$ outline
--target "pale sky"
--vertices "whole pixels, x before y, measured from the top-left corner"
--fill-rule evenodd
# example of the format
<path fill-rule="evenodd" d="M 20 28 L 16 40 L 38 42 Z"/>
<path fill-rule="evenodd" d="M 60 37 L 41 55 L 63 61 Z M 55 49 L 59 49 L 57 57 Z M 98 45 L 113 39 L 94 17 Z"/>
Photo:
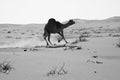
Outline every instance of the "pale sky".
<path fill-rule="evenodd" d="M 77 18 L 84 19 L 104 19 L 110 17 L 116 16 L 120 16 L 120 0 L 0 0 L 0 23 L 6 23 L 21 24 L 38 23 L 46 23 L 50 17 L 54 18 L 59 21 L 65 21 L 71 19 Z"/>

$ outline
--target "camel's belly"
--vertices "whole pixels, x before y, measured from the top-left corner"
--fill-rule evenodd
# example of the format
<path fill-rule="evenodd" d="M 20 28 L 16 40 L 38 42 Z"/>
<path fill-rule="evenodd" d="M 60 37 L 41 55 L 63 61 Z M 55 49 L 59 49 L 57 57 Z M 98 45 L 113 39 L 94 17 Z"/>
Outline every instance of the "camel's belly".
<path fill-rule="evenodd" d="M 49 29 L 48 32 L 51 33 L 58 33 L 60 31 L 53 29 Z"/>
<path fill-rule="evenodd" d="M 55 31 L 54 31 L 50 31 L 50 33 L 59 33 Z"/>

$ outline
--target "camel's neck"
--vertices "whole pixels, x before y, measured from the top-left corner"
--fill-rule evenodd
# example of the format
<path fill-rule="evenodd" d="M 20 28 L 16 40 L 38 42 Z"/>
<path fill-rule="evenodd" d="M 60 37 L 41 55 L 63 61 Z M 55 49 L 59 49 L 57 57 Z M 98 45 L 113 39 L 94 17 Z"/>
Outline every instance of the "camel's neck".
<path fill-rule="evenodd" d="M 70 26 L 71 25 L 73 24 L 70 24 L 69 22 L 65 24 L 63 24 L 63 28 L 66 28 Z"/>

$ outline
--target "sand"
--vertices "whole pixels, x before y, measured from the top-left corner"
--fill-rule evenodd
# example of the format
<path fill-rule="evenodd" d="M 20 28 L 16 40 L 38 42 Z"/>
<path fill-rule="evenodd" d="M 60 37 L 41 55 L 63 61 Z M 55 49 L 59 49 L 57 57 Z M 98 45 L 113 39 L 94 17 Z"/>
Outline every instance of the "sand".
<path fill-rule="evenodd" d="M 35 29 L 26 27 L 18 28 L 14 27 L 14 28 L 5 27 L 0 29 L 0 34 L 1 38 L 0 43 L 0 63 L 5 62 L 10 62 L 10 66 L 14 67 L 13 68 L 8 74 L 0 72 L 0 80 L 119 80 L 120 78 L 119 73 L 120 75 L 120 47 L 116 46 L 116 45 L 119 41 L 119 37 L 120 33 L 116 31 L 116 32 L 111 31 L 105 32 L 104 33 L 105 29 L 101 30 L 97 30 L 101 32 L 99 33 L 94 32 L 94 30 L 97 31 L 96 28 L 86 29 L 83 30 L 83 32 L 88 31 L 86 32 L 91 32 L 83 35 L 90 35 L 86 37 L 83 38 L 86 38 L 86 41 L 79 41 L 79 37 L 81 32 L 77 32 L 75 33 L 74 27 L 69 28 L 65 31 L 65 35 L 66 39 L 69 42 L 66 47 L 64 41 L 60 42 L 62 43 L 57 43 L 57 39 L 54 37 L 57 35 L 52 35 L 51 42 L 57 45 L 49 47 L 47 47 L 45 42 L 42 37 L 42 31 L 40 33 L 37 29 L 42 30 L 43 29 L 38 27 L 39 28 Z M 63 65 L 63 69 L 60 73 L 62 74 L 57 74 Z M 55 69 L 55 73 L 48 75 L 52 70 L 54 71 Z M 71 31 L 71 35 L 67 35 L 70 33 Z M 15 31 L 17 32 L 15 34 L 14 30 Z M 7 31 L 11 31 L 10 33 Z"/>

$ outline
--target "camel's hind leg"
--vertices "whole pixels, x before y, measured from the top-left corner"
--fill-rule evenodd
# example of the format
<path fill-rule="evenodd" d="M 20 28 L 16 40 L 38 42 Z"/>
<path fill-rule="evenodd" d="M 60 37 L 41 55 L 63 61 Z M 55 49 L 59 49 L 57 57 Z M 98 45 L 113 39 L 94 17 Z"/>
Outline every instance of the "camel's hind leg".
<path fill-rule="evenodd" d="M 47 40 L 46 39 L 46 35 L 44 38 L 45 42 L 46 41 L 48 47 L 49 44 Z"/>
<path fill-rule="evenodd" d="M 44 33 L 43 37 L 44 35 L 44 38 L 45 42 L 46 41 L 48 47 L 49 44 L 46 38 L 48 37 L 48 33 Z"/>
<path fill-rule="evenodd" d="M 50 40 L 50 36 L 51 34 L 49 32 L 48 37 L 48 42 L 52 45 L 51 41 Z"/>

